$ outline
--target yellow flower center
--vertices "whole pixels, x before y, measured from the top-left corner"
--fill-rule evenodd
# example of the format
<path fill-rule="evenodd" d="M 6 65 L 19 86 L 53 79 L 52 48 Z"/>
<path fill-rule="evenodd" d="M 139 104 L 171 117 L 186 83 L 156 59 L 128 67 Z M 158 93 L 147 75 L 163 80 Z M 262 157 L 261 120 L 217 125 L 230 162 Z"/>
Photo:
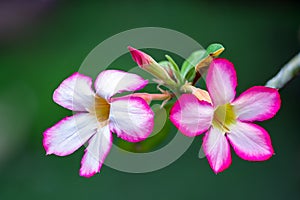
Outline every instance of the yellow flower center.
<path fill-rule="evenodd" d="M 110 108 L 110 104 L 104 99 L 103 98 L 96 95 L 95 98 L 95 113 L 98 121 L 101 122 L 105 122 L 109 117 Z"/>
<path fill-rule="evenodd" d="M 225 135 L 226 131 L 227 133 L 230 131 L 229 126 L 232 124 L 236 123 L 236 116 L 232 105 L 230 104 L 226 104 L 219 106 L 215 109 L 214 114 L 213 120 L 212 122 L 213 126 L 221 130 Z"/>

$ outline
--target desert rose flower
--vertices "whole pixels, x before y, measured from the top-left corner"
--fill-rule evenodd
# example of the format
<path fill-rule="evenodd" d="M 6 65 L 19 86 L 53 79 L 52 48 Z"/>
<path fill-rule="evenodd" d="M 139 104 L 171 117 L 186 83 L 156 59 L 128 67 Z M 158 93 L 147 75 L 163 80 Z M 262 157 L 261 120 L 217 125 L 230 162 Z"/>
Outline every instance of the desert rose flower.
<path fill-rule="evenodd" d="M 94 84 L 96 91 L 95 93 L 92 88 L 92 78 L 78 73 L 75 73 L 61 83 L 54 93 L 53 98 L 56 103 L 76 113 L 72 116 L 64 118 L 56 124 L 44 132 L 43 144 L 47 154 L 54 154 L 60 156 L 65 156 L 71 154 L 88 141 L 88 144 L 81 162 L 80 175 L 85 177 L 89 177 L 100 171 L 100 169 L 112 145 L 112 132 L 116 133 L 119 137 L 130 142 L 137 142 L 146 139 L 152 131 L 153 127 L 153 112 L 145 100 L 139 97 L 131 96 L 111 98 L 116 94 L 126 91 L 134 91 L 142 88 L 149 82 L 137 75 L 116 70 L 106 70 L 99 74 Z"/>
<path fill-rule="evenodd" d="M 230 143 L 237 155 L 243 159 L 251 161 L 261 161 L 269 159 L 274 153 L 271 143 L 270 137 L 266 130 L 251 122 L 258 121 L 263 121 L 271 118 L 278 112 L 281 102 L 278 90 L 262 86 L 255 86 L 247 90 L 235 99 L 237 82 L 236 72 L 232 63 L 225 59 L 214 59 L 210 65 L 207 74 L 206 82 L 211 101 L 201 101 L 192 94 L 186 94 L 182 95 L 172 108 L 170 115 L 170 119 L 179 130 L 187 136 L 193 137 L 205 132 L 203 140 L 203 150 L 213 171 L 217 173 L 222 171 L 230 166 L 231 162 Z"/>

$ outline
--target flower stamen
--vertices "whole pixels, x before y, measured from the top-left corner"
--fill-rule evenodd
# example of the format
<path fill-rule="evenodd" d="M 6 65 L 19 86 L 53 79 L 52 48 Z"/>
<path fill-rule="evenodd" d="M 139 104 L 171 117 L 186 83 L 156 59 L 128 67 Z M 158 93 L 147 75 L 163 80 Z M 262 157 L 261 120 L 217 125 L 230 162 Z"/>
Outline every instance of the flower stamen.
<path fill-rule="evenodd" d="M 213 123 L 213 126 L 221 130 L 224 134 L 230 132 L 230 128 L 229 130 L 230 125 L 235 123 L 236 121 L 236 116 L 232 105 L 230 104 L 223 104 L 225 105 L 218 106 L 215 110 L 212 125 Z"/>
<path fill-rule="evenodd" d="M 104 121 L 108 120 L 110 111 L 110 104 L 103 98 L 97 95 L 95 95 L 95 113 L 98 121 L 100 122 L 104 122 Z"/>

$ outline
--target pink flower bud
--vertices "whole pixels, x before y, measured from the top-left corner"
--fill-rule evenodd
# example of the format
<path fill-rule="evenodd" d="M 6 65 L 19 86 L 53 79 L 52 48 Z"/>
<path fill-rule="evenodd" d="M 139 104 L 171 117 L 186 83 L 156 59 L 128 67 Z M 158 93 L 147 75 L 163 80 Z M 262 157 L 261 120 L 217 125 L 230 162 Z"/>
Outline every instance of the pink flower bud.
<path fill-rule="evenodd" d="M 140 67 L 141 68 L 151 74 L 155 77 L 161 82 L 166 85 L 172 88 L 176 88 L 177 84 L 171 77 L 169 73 L 150 56 L 143 52 L 134 48 L 129 46 L 128 48 L 131 54 L 133 59 Z"/>
<path fill-rule="evenodd" d="M 133 59 L 141 68 L 145 68 L 146 67 L 150 64 L 154 62 L 153 58 L 145 53 L 130 46 L 128 48 L 131 54 Z"/>

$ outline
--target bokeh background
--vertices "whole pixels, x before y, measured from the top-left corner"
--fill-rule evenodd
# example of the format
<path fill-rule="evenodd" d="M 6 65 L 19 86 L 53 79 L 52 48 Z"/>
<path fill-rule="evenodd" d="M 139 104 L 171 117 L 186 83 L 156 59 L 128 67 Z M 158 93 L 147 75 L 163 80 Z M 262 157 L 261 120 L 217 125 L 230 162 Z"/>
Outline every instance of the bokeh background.
<path fill-rule="evenodd" d="M 299 126 L 300 78 L 294 80 L 281 90 L 282 104 L 281 110 L 275 118 L 260 124 L 268 130 L 271 136 L 276 153 L 270 160 L 262 163 L 253 163 L 242 160 L 233 154 L 232 166 L 223 173 L 215 175 L 210 168 L 206 159 L 199 159 L 198 154 L 201 144 L 201 136 L 196 138 L 186 153 L 173 164 L 161 170 L 145 174 L 128 174 L 103 166 L 101 173 L 89 179 L 79 177 L 78 172 L 84 148 L 67 157 L 46 156 L 42 144 L 42 135 L 43 131 L 65 116 L 73 114 L 52 102 L 52 93 L 61 81 L 77 70 L 88 53 L 98 44 L 113 35 L 129 29 L 148 26 L 164 27 L 176 30 L 189 35 L 205 47 L 211 43 L 218 42 L 223 43 L 227 50 L 221 56 L 227 58 L 235 64 L 238 76 L 238 93 L 254 85 L 263 85 L 290 59 L 299 51 L 300 25 L 299 3 L 291 1 L 266 1 L 262 3 L 250 1 L 180 1 L 176 0 L 170 1 L 74 1 L 36 0 L 1 0 L 0 6 L 0 199 L 102 199 L 232 199 L 299 199 L 300 193 L 300 142 Z M 124 60 L 118 62 L 117 68 L 133 66 L 129 53 Z M 154 54 L 157 59 L 163 58 L 162 52 Z"/>

